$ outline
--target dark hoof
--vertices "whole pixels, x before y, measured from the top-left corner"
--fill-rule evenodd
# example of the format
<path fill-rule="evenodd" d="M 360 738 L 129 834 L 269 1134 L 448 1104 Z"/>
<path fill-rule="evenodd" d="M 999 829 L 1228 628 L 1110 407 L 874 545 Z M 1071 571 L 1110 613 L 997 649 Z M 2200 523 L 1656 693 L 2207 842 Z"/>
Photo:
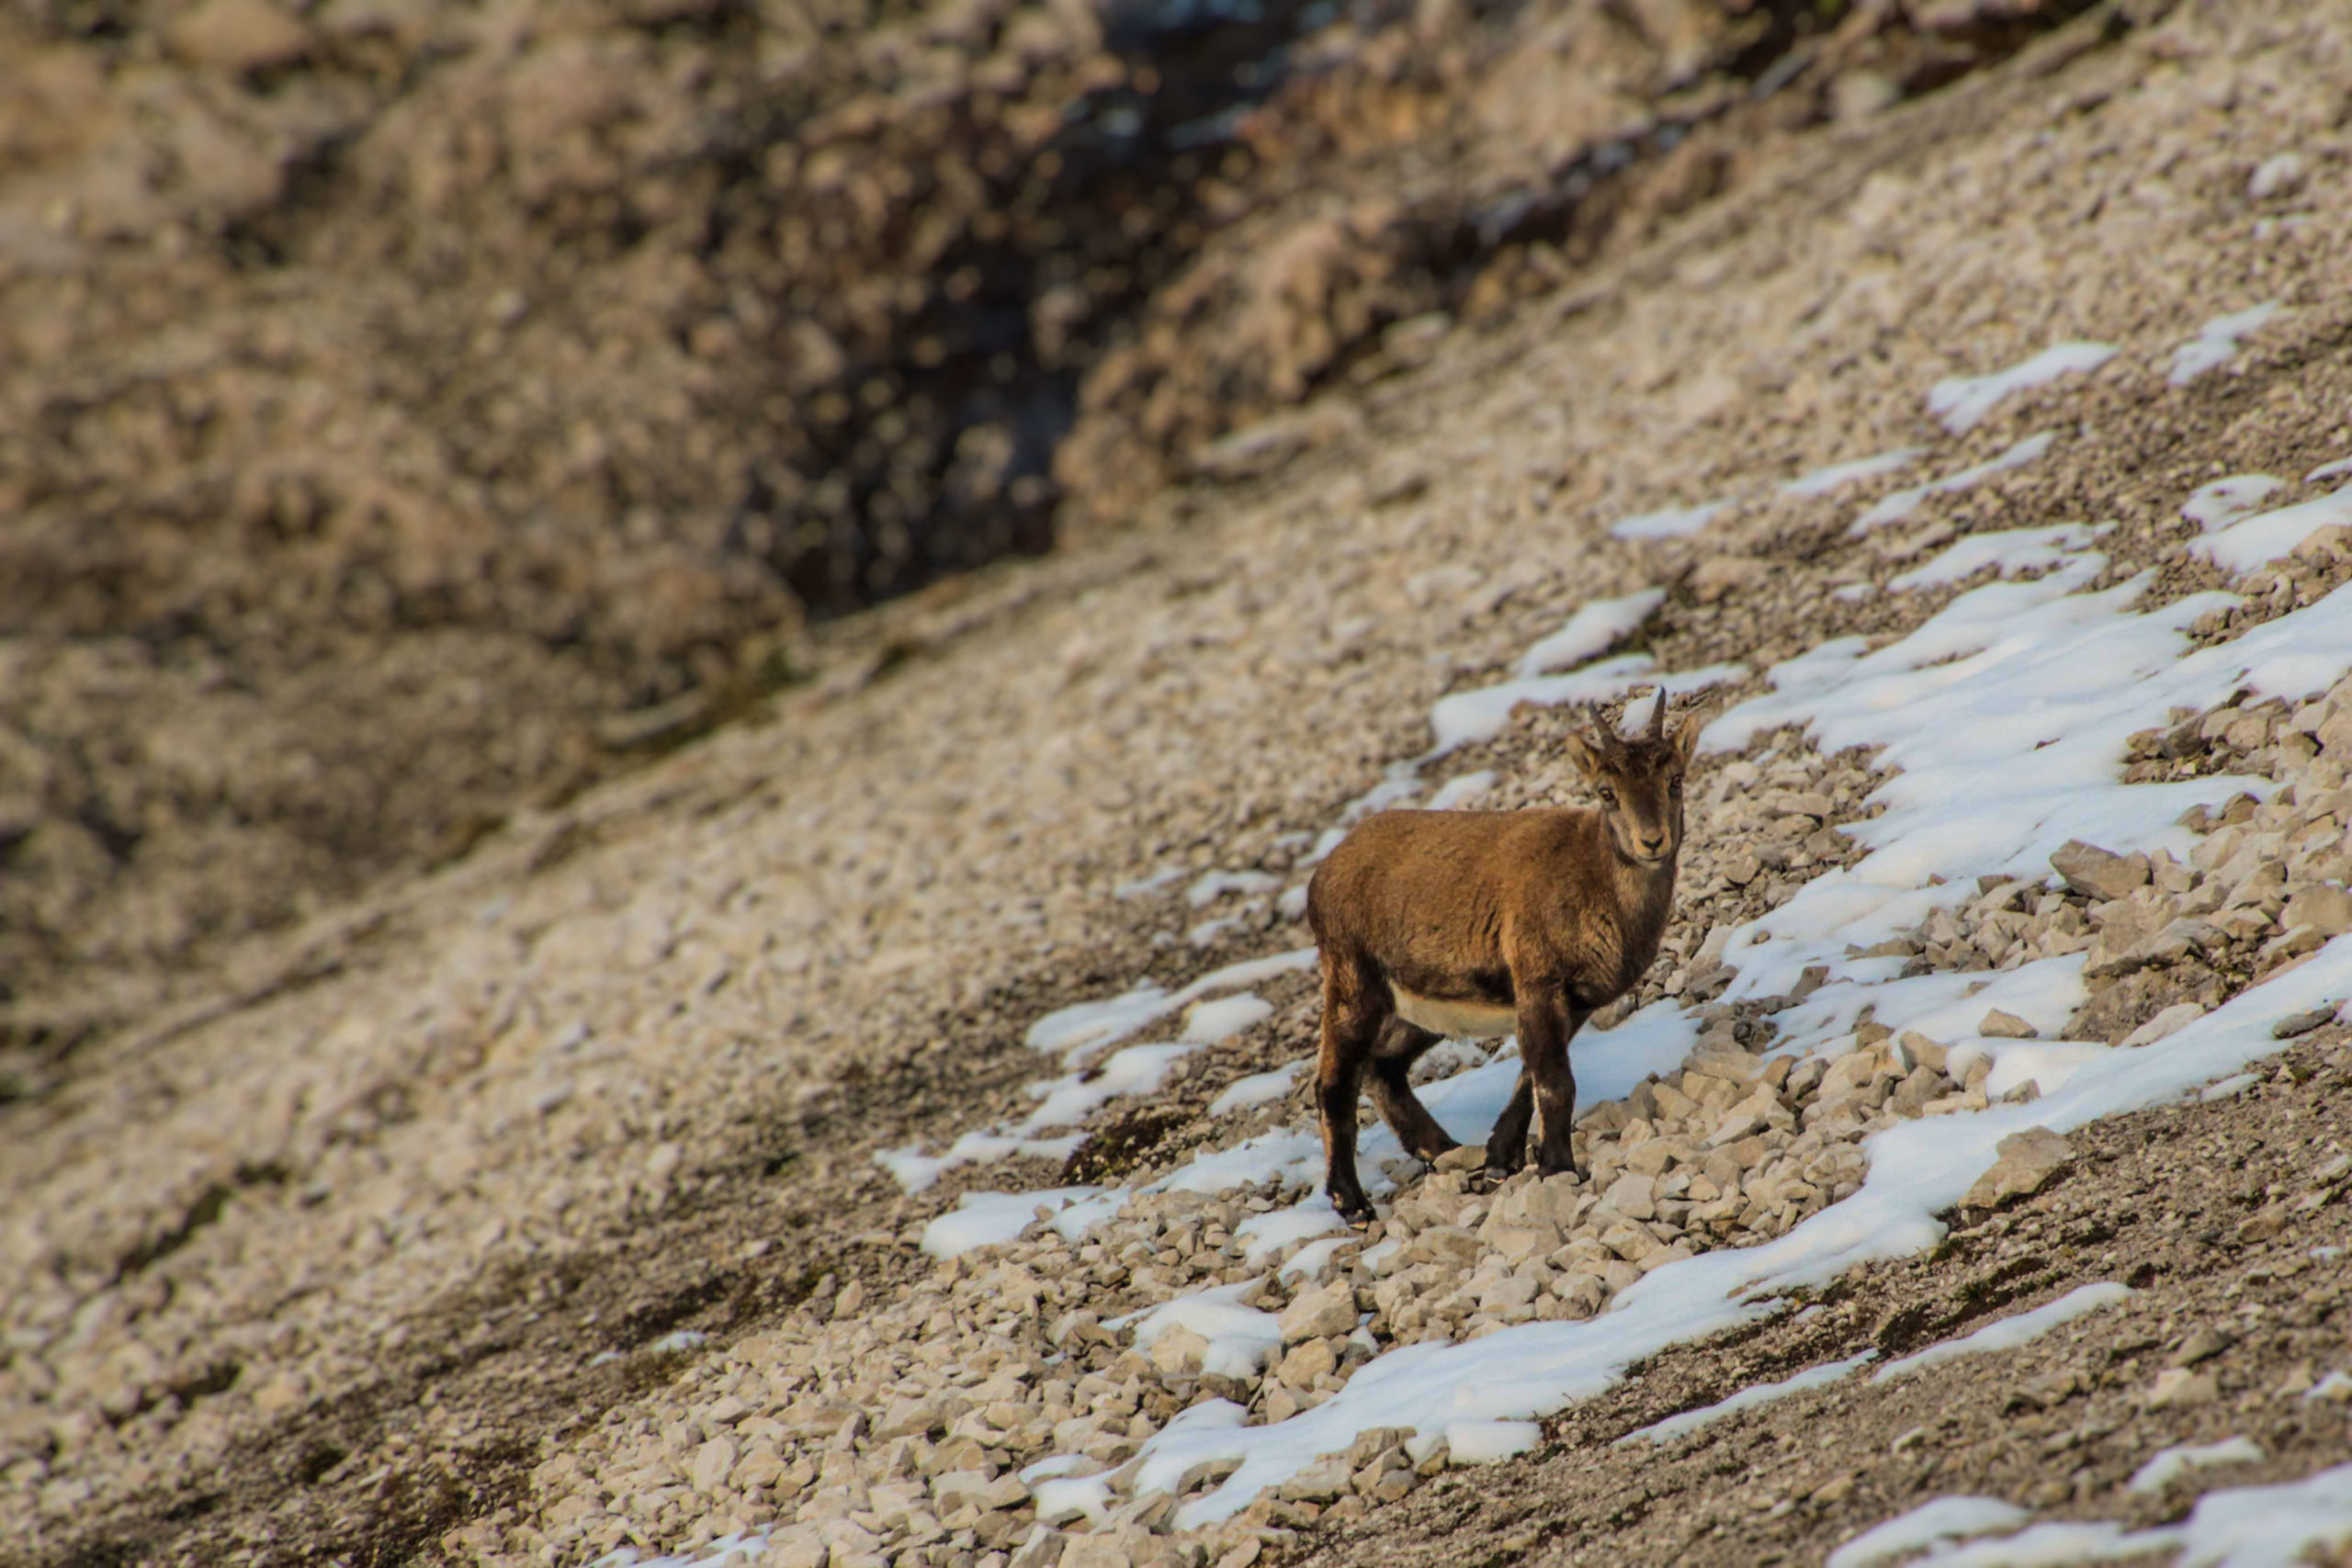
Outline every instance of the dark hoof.
<path fill-rule="evenodd" d="M 1360 1193 L 1353 1196 L 1352 1200 L 1334 1191 L 1329 1195 L 1335 1210 L 1351 1228 L 1363 1229 L 1375 1218 L 1371 1203 Z"/>
<path fill-rule="evenodd" d="M 1539 1179 L 1546 1179 L 1555 1176 L 1566 1175 L 1574 1179 L 1581 1179 L 1572 1162 L 1555 1163 L 1548 1161 L 1539 1161 L 1537 1167 Z"/>

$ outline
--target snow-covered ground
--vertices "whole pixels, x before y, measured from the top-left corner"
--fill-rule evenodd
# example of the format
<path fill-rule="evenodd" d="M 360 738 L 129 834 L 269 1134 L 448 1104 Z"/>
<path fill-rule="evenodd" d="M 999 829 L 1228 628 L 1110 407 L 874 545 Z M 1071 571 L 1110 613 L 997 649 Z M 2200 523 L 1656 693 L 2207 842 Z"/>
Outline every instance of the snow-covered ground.
<path fill-rule="evenodd" d="M 2030 1127 L 2057 1131 L 2186 1097 L 2280 1048 L 2273 1024 L 2352 996 L 2352 935 L 2138 1050 L 2056 1037 L 2086 997 L 2079 952 L 1986 973 L 1904 974 L 1905 960 L 1864 952 L 1975 896 L 1982 877 L 2052 883 L 2051 853 L 2076 839 L 2120 852 L 2188 850 L 2184 811 L 2268 790 L 2267 780 L 2218 775 L 2159 784 L 2121 782 L 2129 737 L 2242 693 L 2296 699 L 2352 671 L 2352 587 L 2214 646 L 2195 647 L 2189 627 L 2233 598 L 2209 592 L 2151 606 L 2152 573 L 2098 587 L 2109 566 L 2096 528 L 2066 525 L 1964 537 L 1891 585 L 1922 592 L 1995 572 L 1892 643 L 1830 639 L 1766 671 L 1770 690 L 1714 717 L 1701 739 L 1709 753 L 1738 752 L 1783 726 L 1800 727 L 1821 753 L 1872 749 L 1877 814 L 1845 829 L 1867 852 L 1723 941 L 1733 999 L 1796 995 L 1769 1055 L 1800 1060 L 1835 1053 L 1863 1021 L 1948 1043 L 1955 1070 L 1989 1061 L 1985 1108 L 1903 1122 L 1871 1138 L 1867 1180 L 1775 1241 L 1665 1261 L 1589 1320 L 1523 1323 L 1464 1342 L 1411 1344 L 1374 1353 L 1330 1396 L 1284 1419 L 1254 1424 L 1229 1400 L 1204 1399 L 1144 1441 L 1129 1484 L 1135 1495 L 1226 1471 L 1177 1511 L 1179 1528 L 1212 1524 L 1374 1428 L 1403 1428 L 1463 1462 L 1500 1459 L 1536 1441 L 1535 1421 L 1608 1387 L 1639 1359 L 1784 1310 L 1788 1292 L 1936 1245 L 1947 1212 L 1996 1161 L 2002 1139 Z M 880 1156 L 910 1191 L 953 1168 L 1024 1155 L 1065 1156 L 1113 1100 L 1154 1093 L 1186 1054 L 1256 1023 L 1267 1009 L 1247 987 L 1313 965 L 1306 949 L 1227 965 L 1175 990 L 1153 983 L 1037 1020 L 1028 1043 L 1063 1069 L 1035 1085 L 1034 1113 L 930 1155 L 910 1147 Z M 2248 1564 L 2352 1536 L 2352 1468 L 2287 1486 L 2208 1494 L 2183 1525 L 2133 1533 L 2110 1525 L 2030 1525 L 2024 1511 L 1990 1499 L 1942 1498 L 1849 1542 L 1831 1562 L 1845 1568 L 1929 1551 L 1939 1562 L 2057 1562 L 2181 1546 L 2190 1561 Z M 925 1250 L 946 1258 L 1012 1239 L 1044 1213 L 1063 1235 L 1081 1238 L 1141 1193 L 1283 1188 L 1297 1200 L 1244 1226 L 1250 1268 L 1277 1268 L 1294 1248 L 1347 1245 L 1319 1192 L 1320 1145 L 1304 1124 L 1208 1152 L 1135 1187 L 968 1193 L 924 1233 Z M 1589 604 L 1526 651 L 1510 680 L 1442 697 L 1430 712 L 1428 750 L 1392 770 L 1322 835 L 1323 852 L 1363 812 L 1420 798 L 1425 767 L 1463 746 L 1499 735 L 1521 705 L 1610 699 L 1652 685 L 1690 693 L 1747 676 L 1739 665 L 1663 671 L 1645 653 L 1610 655 L 1660 603 L 1658 590 Z M 2262 511 L 2272 486 L 2200 490 L 2201 554 L 2234 572 L 2260 566 L 2320 527 L 2352 521 L 2352 491 Z M 1204 1369 L 1237 1376 L 1258 1372 L 1283 1346 L 1271 1315 L 1243 1303 L 1256 1282 L 1207 1289 L 1140 1313 L 1129 1325 L 1139 1349 L 1181 1328 L 1205 1342 Z M 1689 1010 L 1669 999 L 1578 1045 L 1579 1111 L 1679 1066 L 1700 1032 Z M 2114 349 L 2074 343 L 1993 376 L 1939 383 L 1928 412 L 1962 433 L 2018 389 L 2100 367 Z M 1994 1353 L 2131 1292 L 2098 1285 L 1874 1371 L 1883 1381 L 1958 1355 Z M 1510 1049 L 1428 1089 L 1429 1106 L 1458 1138 L 1478 1142 L 1508 1096 L 1518 1065 Z M 1932 492 L 1959 491 L 2052 453 L 2049 434 L 1859 510 L 1858 533 L 1900 519 Z M 1750 1390 L 1637 1435 L 1665 1442 L 1710 1418 L 1849 1374 L 1860 1358 Z M 1033 1464 L 1039 1496 L 1102 1517 L 1109 1482 Z M 1811 474 L 1786 489 L 1814 498 L 1926 456 L 1908 449 Z M 2222 318 L 2183 350 L 2179 365 L 2220 363 L 2260 310 Z M 1615 532 L 1637 538 L 1703 530 L 1719 509 L 1707 505 L 1626 520 Z M 1399 1149 L 1385 1127 L 1366 1132 L 1363 1164 L 1376 1198 L 1391 1195 Z M 1273 891 L 1266 878 L 1218 873 L 1191 885 L 1192 905 Z M 1231 1085 L 1215 1109 L 1236 1110 L 1287 1092 L 1296 1067 Z M 1431 804 L 1450 804 L 1492 785 L 1475 774 L 1440 788 Z M 2152 1484 L 2236 1451 L 2151 1465 Z M 2026 1022 L 2028 1037 L 1984 1028 L 1996 1010 Z M 1130 1043 L 1182 1012 L 1171 1038 Z"/>

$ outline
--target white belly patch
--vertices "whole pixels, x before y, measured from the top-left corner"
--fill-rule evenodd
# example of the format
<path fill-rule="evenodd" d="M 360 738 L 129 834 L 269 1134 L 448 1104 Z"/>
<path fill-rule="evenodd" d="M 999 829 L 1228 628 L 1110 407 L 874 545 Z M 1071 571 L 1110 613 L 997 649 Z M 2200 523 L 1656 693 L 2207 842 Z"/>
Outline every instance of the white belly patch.
<path fill-rule="evenodd" d="M 1517 1026 L 1516 1010 L 1481 1002 L 1440 1000 L 1421 996 L 1392 985 L 1396 1014 L 1407 1021 L 1448 1039 L 1490 1039 L 1512 1033 Z"/>

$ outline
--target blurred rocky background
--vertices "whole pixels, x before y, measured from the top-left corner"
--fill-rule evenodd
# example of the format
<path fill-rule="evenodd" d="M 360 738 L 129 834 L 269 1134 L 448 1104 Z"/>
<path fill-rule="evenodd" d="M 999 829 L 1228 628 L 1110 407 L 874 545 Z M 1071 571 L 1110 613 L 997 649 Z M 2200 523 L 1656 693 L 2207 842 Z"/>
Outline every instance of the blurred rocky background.
<path fill-rule="evenodd" d="M 2081 0 L 21 0 L 0 12 L 0 1053 L 37 1062 L 153 1006 L 237 942 L 393 870 L 449 859 L 521 805 L 544 804 L 817 669 L 840 616 L 997 558 L 1182 511 L 1183 487 L 1244 480 L 1352 422 L 1353 399 L 1454 332 L 1489 329 L 1599 255 L 1770 164 L 1776 135 L 1826 118 L 1855 121 L 2013 50 Z"/>

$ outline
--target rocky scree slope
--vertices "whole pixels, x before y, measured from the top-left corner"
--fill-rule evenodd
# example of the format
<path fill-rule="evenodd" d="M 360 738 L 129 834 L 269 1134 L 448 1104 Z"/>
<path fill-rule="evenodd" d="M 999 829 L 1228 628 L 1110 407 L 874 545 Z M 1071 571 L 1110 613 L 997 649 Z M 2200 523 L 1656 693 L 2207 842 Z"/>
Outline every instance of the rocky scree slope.
<path fill-rule="evenodd" d="M 967 1192 L 1148 1178 L 1288 1119 L 1271 1108 L 1211 1111 L 1224 1088 L 1297 1057 L 1312 1017 L 1303 974 L 1252 981 L 1272 1011 L 1204 1049 L 1148 1102 L 1158 1125 L 1094 1122 L 1093 1162 L 959 1167 L 910 1196 L 873 1156 L 1020 1118 L 1040 1064 L 1022 1035 L 1054 1009 L 1297 944 L 1275 895 L 1319 831 L 1428 742 L 1431 704 L 1511 675 L 1525 651 L 1592 601 L 1669 589 L 1633 641 L 1657 671 L 1780 662 L 1833 636 L 1906 637 L 1984 577 L 1863 593 L 1969 538 L 2027 524 L 2112 522 L 2093 590 L 2152 569 L 2149 608 L 2232 583 L 2185 631 L 2222 648 L 2325 597 L 2346 575 L 2337 536 L 2234 580 L 2195 553 L 2179 505 L 2219 470 L 2301 475 L 2345 455 L 2352 378 L 2331 292 L 2336 17 L 2190 15 L 2103 51 L 2096 28 L 1855 133 L 1794 142 L 1781 179 L 1690 220 L 1492 343 L 1464 343 L 1366 399 L 1363 425 L 1172 534 L 1099 545 L 883 615 L 899 656 L 556 809 L 523 814 L 463 860 L 264 944 L 236 986 L 96 1045 L 53 1096 L 9 1108 L 6 1408 L 8 1529 L 42 1556 L 587 1558 L 627 1542 L 670 1551 L 757 1526 L 777 1557 L 960 1559 L 1293 1551 L 1424 1483 L 1392 1433 L 1357 1457 L 1369 1503 L 1303 1493 L 1204 1533 L 1165 1534 L 1176 1496 L 1136 1490 L 1133 1460 L 1216 1375 L 1259 1416 L 1345 1400 L 1366 1363 L 1332 1289 L 1396 1337 L 1585 1315 L 1648 1273 L 1770 1246 L 1851 1179 L 1871 1128 L 1963 1122 L 1994 1087 L 1950 1055 L 1860 1032 L 1820 1068 L 1768 1056 L 1794 992 L 1699 1002 L 1699 1055 L 1593 1108 L 1586 1150 L 1615 1158 L 1605 1189 L 1452 1192 L 1444 1171 L 1409 1186 L 1396 1239 L 1448 1259 L 1435 1278 L 1328 1249 L 1252 1299 L 1298 1312 L 1270 1367 L 1213 1371 L 1173 1333 L 1139 1350 L 1111 1319 L 1317 1242 L 1286 1242 L 1250 1266 L 1243 1230 L 1268 1191 L 1141 1200 L 1094 1240 L 1044 1231 L 943 1266 L 915 1245 Z M 1874 961 L 1967 985 L 2098 947 L 2086 1015 L 2026 1025 L 2110 1042 L 2286 970 L 2316 921 L 2278 918 L 2324 883 L 2343 697 L 2326 685 L 2177 715 L 2115 767 L 2270 775 L 2294 791 L 2216 808 L 2269 848 L 2188 849 L 2068 891 L 2007 877 L 1933 913 Z M 1702 773 L 1684 919 L 1647 996 L 1704 997 L 1722 978 L 1712 933 L 1789 905 L 1851 853 L 1871 763 L 1780 729 Z M 1928 474 L 1967 472 L 2048 426 L 2044 458 L 1922 497 L 1895 527 L 1848 533 L 1905 474 L 1824 498 L 1770 488 L 1820 465 L 1924 444 Z M 1939 378 L 2014 365 L 2057 337 L 2121 344 L 2098 373 L 2014 397 L 1962 435 L 1940 430 L 1919 396 Z M 1564 792 L 1555 714 L 1536 712 L 1452 754 L 1507 805 Z M 2171 387 L 2172 353 L 2217 314 L 2282 300 L 2222 370 Z M 1105 1528 L 1067 1514 L 1015 1465 L 1053 1451 L 1096 1467 Z M 1730 496 L 1702 530 L 1643 541 L 1611 536 L 1611 519 Z M 1889 1486 L 1751 1527 L 1835 1531 L 1911 1495 Z M 1677 1404 L 1735 1392 L 1743 1366 L 1668 1349 Z M 1938 1332 L 1972 1326 L 1982 1290 L 1932 1314 Z M 1732 674 L 1724 698 L 1764 694 L 1762 676 Z"/>
<path fill-rule="evenodd" d="M 857 661 L 804 624 L 1069 533 L 1111 529 L 1217 436 L 1336 388 L 1313 413 L 1202 458 L 1203 472 L 1248 473 L 1353 419 L 1352 389 L 1427 357 L 1456 318 L 1476 322 L 1741 177 L 1758 133 L 1875 107 L 2004 54 L 2074 6 L 1866 7 L 1829 28 L 1811 8 L 1652 0 L 1630 7 L 1143 6 L 952 0 L 926 7 L 758 0 L 588 0 L 555 6 L 212 0 L 195 6 L 45 0 L 0 19 L 0 967 L 11 1092 L 31 1092 L 57 1056 L 172 995 L 173 978 L 387 873 L 458 855 L 520 803 L 544 806 L 826 666 Z"/>

